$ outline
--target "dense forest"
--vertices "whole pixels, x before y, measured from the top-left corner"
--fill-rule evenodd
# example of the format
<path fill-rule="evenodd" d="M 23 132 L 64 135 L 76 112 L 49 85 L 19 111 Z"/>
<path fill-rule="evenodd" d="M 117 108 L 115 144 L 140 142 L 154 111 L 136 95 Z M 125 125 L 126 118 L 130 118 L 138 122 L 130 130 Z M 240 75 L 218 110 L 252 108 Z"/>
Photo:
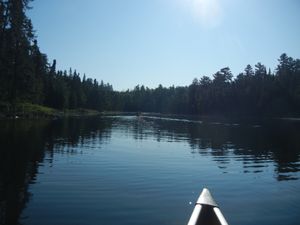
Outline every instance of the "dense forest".
<path fill-rule="evenodd" d="M 84 108 L 102 111 L 134 111 L 206 115 L 244 115 L 267 116 L 300 116 L 300 60 L 282 54 L 279 59 L 278 64 L 273 72 L 261 63 L 257 63 L 254 67 L 247 65 L 244 71 L 234 77 L 228 66 L 221 69 L 211 76 L 205 76 L 193 80 L 191 85 L 183 87 L 171 87 L 167 88 L 160 85 L 153 89 L 138 85 L 134 89 L 120 92 L 114 91 L 112 85 L 82 76 L 75 70 L 61 71 L 56 69 L 56 61 L 49 62 L 46 55 L 40 51 L 31 20 L 26 15 L 31 0 L 0 0 L 0 111 L 13 111 L 16 104 L 24 102 L 51 107 L 59 110 Z"/>

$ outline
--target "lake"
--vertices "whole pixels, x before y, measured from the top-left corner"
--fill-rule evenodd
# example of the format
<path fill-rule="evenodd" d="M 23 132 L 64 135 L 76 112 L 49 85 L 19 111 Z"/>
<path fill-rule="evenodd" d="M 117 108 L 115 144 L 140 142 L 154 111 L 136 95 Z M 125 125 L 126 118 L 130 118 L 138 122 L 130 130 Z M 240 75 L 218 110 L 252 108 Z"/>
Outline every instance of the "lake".
<path fill-rule="evenodd" d="M 78 225 L 99 224 L 108 225 L 183 225 L 187 223 L 192 212 L 194 205 L 203 187 L 208 187 L 230 225 L 280 224 L 289 225 L 300 224 L 300 121 L 284 119 L 254 119 L 232 120 L 220 118 L 171 117 L 145 115 L 140 117 L 122 115 L 96 117 L 33 121 L 19 120 L 0 120 L 0 224 L 11 225 L 17 224 L 28 225 Z"/>

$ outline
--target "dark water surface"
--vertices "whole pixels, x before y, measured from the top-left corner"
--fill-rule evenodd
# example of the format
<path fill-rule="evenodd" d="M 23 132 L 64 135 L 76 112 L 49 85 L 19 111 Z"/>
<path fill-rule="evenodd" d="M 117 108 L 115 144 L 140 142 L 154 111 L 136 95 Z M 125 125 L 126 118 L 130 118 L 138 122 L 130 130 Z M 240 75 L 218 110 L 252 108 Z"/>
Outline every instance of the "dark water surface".
<path fill-rule="evenodd" d="M 154 117 L 116 116 L 106 117 L 49 121 L 0 121 L 0 224 L 11 225 L 17 224 L 32 225 L 87 225 L 91 224 L 116 225 L 164 225 L 186 224 L 193 209 L 193 205 L 203 187 L 208 187 L 219 204 L 228 222 L 233 225 L 282 224 L 287 225 L 300 224 L 300 121 L 292 120 L 245 121 L 227 121 L 220 119 L 197 120 L 189 118 L 160 118 Z"/>

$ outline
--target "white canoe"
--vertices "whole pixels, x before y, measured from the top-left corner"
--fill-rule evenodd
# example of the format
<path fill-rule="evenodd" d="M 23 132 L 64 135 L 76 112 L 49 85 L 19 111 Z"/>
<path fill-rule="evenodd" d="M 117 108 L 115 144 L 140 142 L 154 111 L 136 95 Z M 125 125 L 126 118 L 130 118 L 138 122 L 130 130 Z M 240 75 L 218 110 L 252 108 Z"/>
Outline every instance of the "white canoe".
<path fill-rule="evenodd" d="M 197 201 L 195 205 L 195 207 L 188 223 L 188 225 L 228 225 L 228 224 L 220 210 L 218 206 L 211 195 L 208 189 L 204 188 Z"/>

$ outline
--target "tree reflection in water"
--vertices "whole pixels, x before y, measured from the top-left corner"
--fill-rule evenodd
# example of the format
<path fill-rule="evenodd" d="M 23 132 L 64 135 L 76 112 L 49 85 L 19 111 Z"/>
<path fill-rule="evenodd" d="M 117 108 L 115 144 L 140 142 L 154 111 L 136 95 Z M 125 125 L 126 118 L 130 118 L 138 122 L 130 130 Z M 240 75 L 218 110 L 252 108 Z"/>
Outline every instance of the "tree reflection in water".
<path fill-rule="evenodd" d="M 81 145 L 89 143 L 100 146 L 106 142 L 110 142 L 113 132 L 118 131 L 130 136 L 136 140 L 145 140 L 149 139 L 159 142 L 163 141 L 170 142 L 185 142 L 189 144 L 191 153 L 212 157 L 218 167 L 226 172 L 228 167 L 237 162 L 242 163 L 243 173 L 262 173 L 268 168 L 270 162 L 275 165 L 274 175 L 278 181 L 295 180 L 299 178 L 300 164 L 299 165 L 300 145 L 299 122 L 276 120 L 261 121 L 257 123 L 250 121 L 240 121 L 218 120 L 222 122 L 214 122 L 210 119 L 198 120 L 194 118 L 167 118 L 148 116 L 129 116 L 115 117 L 106 117 L 57 120 L 53 121 L 28 121 L 22 120 L 18 121 L 1 121 L 0 134 L 0 224 L 19 224 L 19 218 L 31 195 L 28 189 L 30 183 L 34 183 L 40 166 L 46 160 L 53 160 L 54 153 L 69 154 L 78 154 Z"/>
<path fill-rule="evenodd" d="M 72 147 L 82 144 L 86 139 L 93 140 L 105 141 L 110 138 L 111 128 L 111 120 L 104 121 L 98 118 L 87 118 L 85 119 L 71 119 L 52 121 L 28 121 L 24 120 L 8 121 L 1 121 L 0 134 L 0 144 L 1 148 L 0 153 L 0 224 L 10 225 L 17 224 L 22 211 L 30 199 L 31 194 L 28 190 L 29 184 L 35 181 L 39 166 L 45 159 L 46 153 L 52 161 L 53 157 L 53 151 L 63 151 L 68 154 L 77 154 Z"/>

